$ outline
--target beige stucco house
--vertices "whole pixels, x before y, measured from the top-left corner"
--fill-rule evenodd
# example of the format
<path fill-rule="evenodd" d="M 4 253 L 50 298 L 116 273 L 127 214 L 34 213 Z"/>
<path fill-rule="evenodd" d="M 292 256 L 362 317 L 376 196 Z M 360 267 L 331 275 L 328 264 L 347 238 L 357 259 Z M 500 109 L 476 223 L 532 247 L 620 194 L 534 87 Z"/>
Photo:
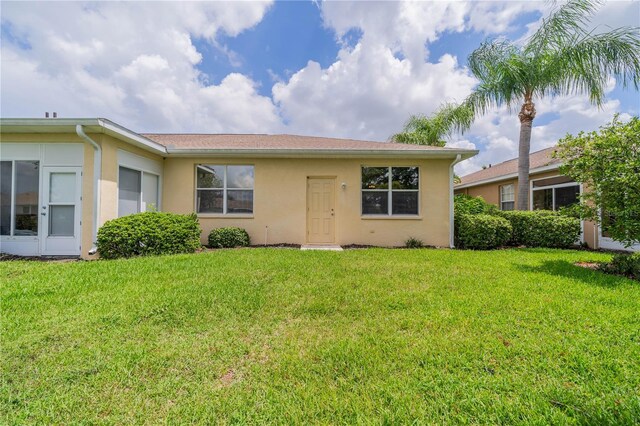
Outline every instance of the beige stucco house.
<path fill-rule="evenodd" d="M 238 226 L 247 229 L 254 244 L 355 244 L 398 246 L 411 236 L 430 246 L 452 246 L 453 196 L 453 164 L 475 155 L 478 151 L 376 142 L 286 135 L 138 134 L 106 119 L 56 119 L 0 119 L 1 194 L 0 199 L 0 251 L 22 255 L 60 255 L 90 257 L 94 249 L 97 229 L 107 221 L 124 215 L 150 210 L 197 214 L 203 229 L 202 242 L 215 227 Z"/>
<path fill-rule="evenodd" d="M 562 174 L 559 170 L 562 164 L 560 160 L 553 158 L 554 147 L 530 153 L 530 197 L 528 204 L 531 210 L 543 209 L 550 210 L 557 210 L 562 207 L 576 203 L 583 190 L 583 185 Z M 502 210 L 513 210 L 517 202 L 517 158 L 515 158 L 483 169 L 465 176 L 454 186 L 455 194 L 466 194 L 472 196 L 480 196 L 486 201 L 497 206 Z M 583 221 L 581 238 L 590 248 L 600 248 L 616 250 L 640 250 L 640 244 L 627 248 L 610 238 L 605 229 L 590 221 Z"/>

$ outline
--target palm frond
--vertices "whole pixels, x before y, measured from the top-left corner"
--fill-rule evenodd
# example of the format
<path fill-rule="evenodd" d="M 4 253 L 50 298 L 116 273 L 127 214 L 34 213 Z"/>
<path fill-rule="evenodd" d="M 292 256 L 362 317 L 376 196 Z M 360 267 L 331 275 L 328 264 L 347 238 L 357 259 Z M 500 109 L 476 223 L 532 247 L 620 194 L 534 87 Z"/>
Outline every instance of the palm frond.
<path fill-rule="evenodd" d="M 394 135 L 390 139 L 393 141 L 401 143 L 416 144 L 436 146 L 444 146 L 446 142 L 444 138 L 456 132 L 463 132 L 467 130 L 473 122 L 474 118 L 472 110 L 466 106 L 462 106 L 450 103 L 444 103 L 436 112 L 430 116 L 418 115 L 411 116 L 404 126 L 403 131 Z"/>
<path fill-rule="evenodd" d="M 633 85 L 636 90 L 640 87 L 640 29 L 626 27 L 613 30 L 607 33 L 593 35 L 587 34 L 573 44 L 565 47 L 555 52 L 551 52 L 540 60 L 545 63 L 538 87 L 538 94 L 542 96 L 547 95 L 555 96 L 559 94 L 580 93 L 588 94 L 592 103 L 599 105 L 604 101 L 606 87 L 610 78 L 615 78 L 624 86 Z"/>
<path fill-rule="evenodd" d="M 567 41 L 586 33 L 584 28 L 602 2 L 601 0 L 570 0 L 565 3 L 551 12 L 549 16 L 543 19 L 541 25 L 535 33 L 526 41 L 524 49 L 525 54 L 529 56 L 535 56 L 550 49 L 557 48 L 567 44 Z"/>

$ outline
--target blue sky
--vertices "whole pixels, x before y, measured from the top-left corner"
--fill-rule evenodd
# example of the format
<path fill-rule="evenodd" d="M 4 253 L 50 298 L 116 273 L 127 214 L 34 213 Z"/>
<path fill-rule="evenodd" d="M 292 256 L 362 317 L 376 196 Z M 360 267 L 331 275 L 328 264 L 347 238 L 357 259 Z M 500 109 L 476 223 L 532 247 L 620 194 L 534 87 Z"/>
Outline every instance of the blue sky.
<path fill-rule="evenodd" d="M 61 117 L 92 116 L 108 117 L 134 130 L 158 132 L 293 133 L 383 141 L 399 130 L 410 114 L 429 114 L 443 102 L 463 100 L 477 83 L 466 68 L 466 57 L 487 37 L 523 38 L 549 10 L 549 2 L 346 2 L 161 2 L 157 3 L 3 2 L 1 29 L 2 74 L 0 80 L 2 116 L 43 116 L 44 111 L 57 111 Z M 590 105 L 585 95 L 537 100 L 538 117 L 534 123 L 532 150 L 545 148 L 567 133 L 594 129 L 610 120 L 614 113 L 638 114 L 640 103 L 638 92 L 613 86 L 601 110 Z M 481 154 L 460 166 L 459 174 L 515 156 L 519 129 L 516 116 L 501 108 L 478 119 L 469 133 L 452 136 L 449 145 L 480 149 Z M 598 26 L 640 26 L 640 1 L 606 2 L 594 20 Z"/>

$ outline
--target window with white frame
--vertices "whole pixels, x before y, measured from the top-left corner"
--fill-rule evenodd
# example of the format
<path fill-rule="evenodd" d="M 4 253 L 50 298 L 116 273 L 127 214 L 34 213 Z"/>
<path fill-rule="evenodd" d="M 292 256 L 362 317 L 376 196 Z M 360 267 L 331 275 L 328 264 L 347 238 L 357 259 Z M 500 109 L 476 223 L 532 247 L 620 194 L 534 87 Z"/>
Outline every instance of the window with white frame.
<path fill-rule="evenodd" d="M 508 185 L 504 185 L 500 186 L 500 209 L 505 211 L 510 210 L 514 210 L 515 206 L 515 191 L 513 183 Z"/>
<path fill-rule="evenodd" d="M 38 236 L 39 177 L 40 173 L 40 161 L 8 161 L 2 160 L 0 164 L 0 235 L 7 236 Z"/>
<path fill-rule="evenodd" d="M 253 214 L 254 165 L 219 165 L 201 164 L 197 166 L 196 179 L 196 213 L 227 214 Z"/>
<path fill-rule="evenodd" d="M 150 211 L 155 211 L 159 209 L 159 176 L 155 174 L 122 166 L 119 166 L 118 191 L 118 216 L 120 217 L 141 212 Z"/>
<path fill-rule="evenodd" d="M 362 215 L 419 215 L 419 167 L 361 167 L 361 177 L 362 205 L 361 209 Z"/>
<path fill-rule="evenodd" d="M 536 180 L 532 182 L 532 188 L 533 210 L 555 210 L 575 204 L 579 201 L 580 189 L 580 185 L 569 177 L 563 176 L 549 178 Z"/>

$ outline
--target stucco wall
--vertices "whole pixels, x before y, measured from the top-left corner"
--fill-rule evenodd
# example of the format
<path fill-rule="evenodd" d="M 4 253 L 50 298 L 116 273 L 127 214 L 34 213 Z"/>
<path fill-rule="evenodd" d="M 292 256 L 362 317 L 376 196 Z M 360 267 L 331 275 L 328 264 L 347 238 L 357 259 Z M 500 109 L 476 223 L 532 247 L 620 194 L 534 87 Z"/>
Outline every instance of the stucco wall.
<path fill-rule="evenodd" d="M 307 177 L 335 177 L 335 195 L 336 205 L 335 228 L 336 244 L 363 244 L 387 246 L 402 245 L 408 237 L 420 238 L 426 245 L 449 246 L 449 160 L 390 161 L 347 159 L 264 159 L 166 158 L 164 170 L 163 210 L 182 213 L 195 212 L 195 169 L 197 164 L 249 164 L 255 166 L 254 203 L 254 215 L 249 218 L 206 214 L 198 215 L 203 229 L 202 238 L 203 243 L 212 228 L 228 226 L 240 226 L 248 231 L 254 244 L 265 244 L 265 231 L 267 244 L 282 243 L 302 244 L 306 242 L 306 201 Z M 362 165 L 379 166 L 420 166 L 420 216 L 411 219 L 399 218 L 369 219 L 360 215 L 361 195 L 360 186 Z M 346 188 L 340 187 L 344 181 Z"/>

